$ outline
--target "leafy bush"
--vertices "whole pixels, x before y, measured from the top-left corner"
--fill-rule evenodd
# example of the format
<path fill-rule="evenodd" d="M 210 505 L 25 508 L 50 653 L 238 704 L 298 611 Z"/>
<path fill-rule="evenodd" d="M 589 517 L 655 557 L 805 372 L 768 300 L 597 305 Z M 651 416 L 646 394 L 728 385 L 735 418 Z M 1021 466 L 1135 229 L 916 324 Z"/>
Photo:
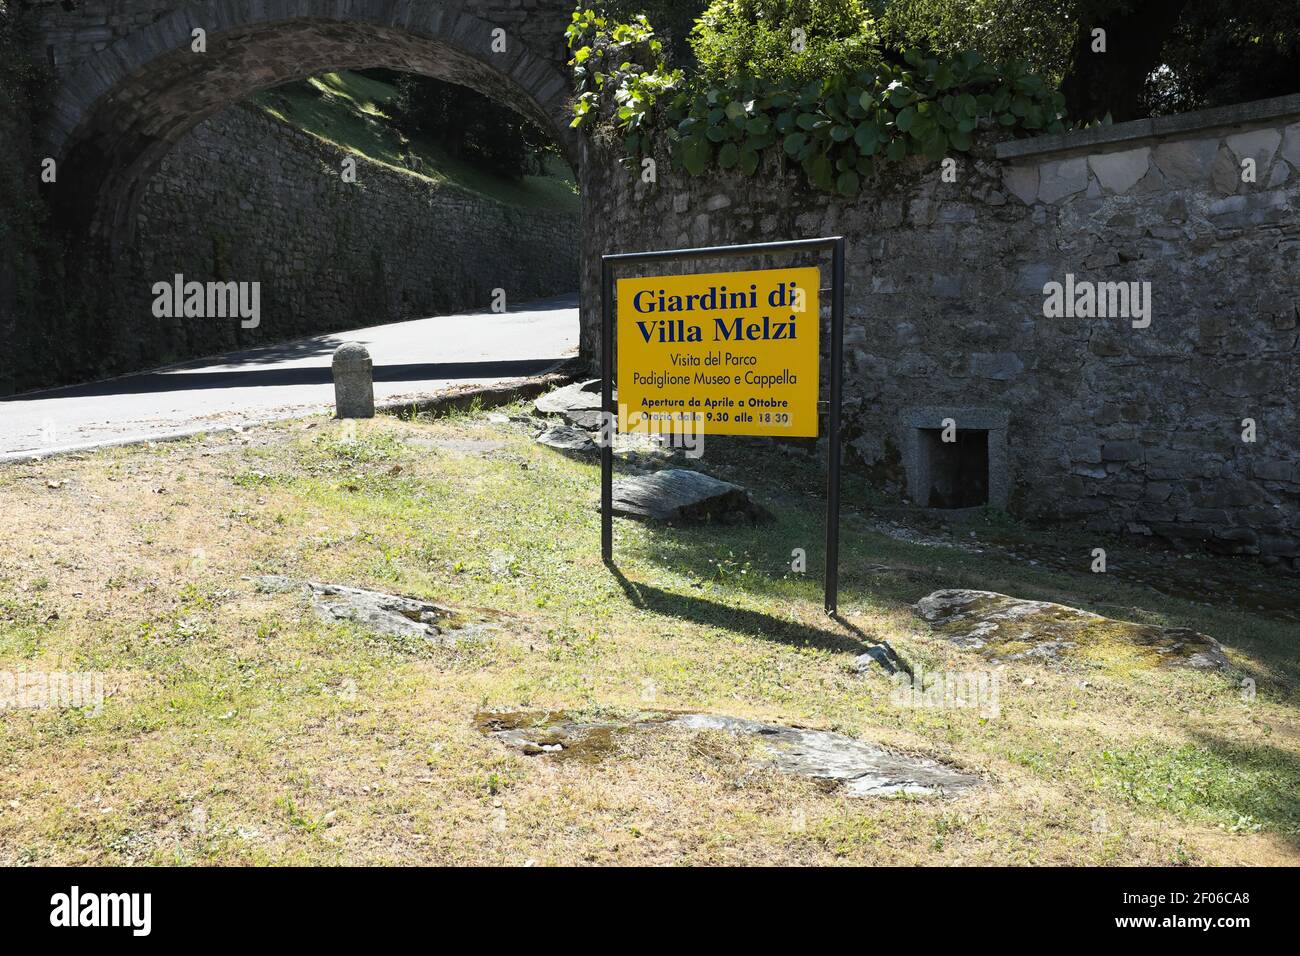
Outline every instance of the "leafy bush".
<path fill-rule="evenodd" d="M 1056 86 L 1069 68 L 1073 42 L 1077 32 L 1076 0 L 935 0 L 888 0 L 881 11 L 878 24 L 885 45 L 902 49 L 920 49 L 931 55 L 944 56 L 973 50 L 992 62 L 1023 60 L 1034 71 Z"/>
<path fill-rule="evenodd" d="M 617 126 L 626 136 L 629 152 L 636 153 L 650 148 L 649 116 L 659 97 L 664 93 L 679 88 L 683 80 L 682 71 L 668 69 L 663 56 L 663 46 L 644 15 L 637 15 L 631 23 L 615 23 L 591 10 L 576 10 L 566 33 L 577 94 L 574 102 L 572 127 L 580 126 L 588 117 L 599 115 L 603 109 L 613 110 Z"/>
<path fill-rule="evenodd" d="M 803 82 L 819 77 L 854 72 L 880 62 L 879 36 L 868 0 L 714 0 L 698 19 L 689 39 L 703 78 L 712 82 L 723 82 L 747 75 Z"/>
<path fill-rule="evenodd" d="M 653 24 L 656 38 L 661 41 L 663 54 L 671 67 L 684 67 L 694 63 L 694 58 L 690 45 L 690 36 L 698 19 L 711 0 L 604 0 L 601 11 L 613 22 L 633 22 L 638 15 L 644 15 Z"/>
<path fill-rule="evenodd" d="M 940 58 L 909 51 L 895 64 L 877 56 L 874 65 L 804 80 L 788 70 L 769 76 L 742 72 L 719 80 L 702 77 L 689 85 L 680 71 L 667 71 L 651 26 L 643 16 L 631 24 L 616 24 L 589 10 L 575 12 L 568 36 L 578 89 L 573 126 L 579 126 L 593 116 L 607 117 L 624 136 L 627 153 L 634 160 L 652 153 L 660 137 L 668 143 L 674 163 L 697 176 L 715 167 L 753 175 L 770 149 L 799 164 L 808 182 L 819 189 L 853 197 L 879 165 L 919 154 L 937 162 L 951 151 L 969 151 L 975 131 L 982 126 L 1021 131 L 1056 132 L 1063 129 L 1063 98 L 1020 62 L 995 66 L 973 51 Z"/>
<path fill-rule="evenodd" d="M 910 155 L 922 155 L 937 162 L 952 151 L 967 152 L 981 123 L 1038 131 L 1062 130 L 1060 98 L 1037 77 L 1020 69 L 997 70 L 973 52 L 945 60 L 908 53 L 902 66 L 881 65 L 851 74 L 835 75 L 796 87 L 787 82 L 743 78 L 728 87 L 714 86 L 693 94 L 680 93 L 666 110 L 675 157 L 691 174 L 701 174 L 715 162 L 720 168 L 756 172 L 762 151 L 779 143 L 784 155 L 800 164 L 809 182 L 816 188 L 854 197 L 864 177 L 870 176 L 881 162 L 896 162 Z"/>

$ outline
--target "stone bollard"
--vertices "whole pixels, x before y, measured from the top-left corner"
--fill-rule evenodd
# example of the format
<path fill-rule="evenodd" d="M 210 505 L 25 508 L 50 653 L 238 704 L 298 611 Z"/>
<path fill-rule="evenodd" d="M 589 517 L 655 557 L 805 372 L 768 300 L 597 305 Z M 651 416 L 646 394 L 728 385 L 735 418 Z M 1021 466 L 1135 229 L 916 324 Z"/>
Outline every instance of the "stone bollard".
<path fill-rule="evenodd" d="M 374 418 L 375 413 L 373 386 L 373 363 L 367 349 L 359 343 L 344 343 L 333 354 L 332 367 L 335 389 L 336 419 Z"/>

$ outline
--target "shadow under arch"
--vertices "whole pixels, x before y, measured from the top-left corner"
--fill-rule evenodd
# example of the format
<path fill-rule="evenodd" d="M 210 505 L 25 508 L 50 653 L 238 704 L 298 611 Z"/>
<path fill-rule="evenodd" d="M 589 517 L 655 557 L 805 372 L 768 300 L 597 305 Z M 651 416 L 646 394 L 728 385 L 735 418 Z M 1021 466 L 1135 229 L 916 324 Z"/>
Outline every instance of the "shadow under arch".
<path fill-rule="evenodd" d="M 256 92 L 296 79 L 338 70 L 382 67 L 450 81 L 485 93 L 538 123 L 556 141 L 569 164 L 580 174 L 581 149 L 566 120 L 568 84 L 555 64 L 506 31 L 504 51 L 499 51 L 502 27 L 446 3 L 413 4 L 410 0 L 251 0 L 215 4 L 210 8 L 183 7 L 127 35 L 85 61 L 61 84 L 46 137 L 52 155 L 59 157 L 60 175 L 50 194 L 58 222 L 73 235 L 118 248 L 133 238 L 134 217 L 145 183 L 174 144 L 198 123 Z M 191 50 L 193 29 L 205 30 L 206 52 Z"/>

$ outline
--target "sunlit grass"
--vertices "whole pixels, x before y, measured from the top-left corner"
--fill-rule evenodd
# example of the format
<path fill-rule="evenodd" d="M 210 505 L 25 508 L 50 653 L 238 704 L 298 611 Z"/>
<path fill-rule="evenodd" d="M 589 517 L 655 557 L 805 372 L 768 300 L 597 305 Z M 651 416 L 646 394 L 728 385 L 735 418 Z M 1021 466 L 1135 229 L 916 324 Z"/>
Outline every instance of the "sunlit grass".
<path fill-rule="evenodd" d="M 255 95 L 251 102 L 279 120 L 344 149 L 412 177 L 463 189 L 509 205 L 577 212 L 578 202 L 575 180 L 561 160 L 548 158 L 548 176 L 525 175 L 516 181 L 487 172 L 473 163 L 451 156 L 438 142 L 420 136 L 407 141 L 390 123 L 389 106 L 398 93 L 392 85 L 354 71 L 339 71 L 284 85 Z M 412 168 L 409 157 L 419 158 L 419 169 Z"/>
<path fill-rule="evenodd" d="M 14 710 L 0 713 L 0 862 L 260 863 L 525 862 L 1179 863 L 1295 862 L 1300 713 L 1293 683 L 1294 627 L 1260 614 L 1190 603 L 1126 583 L 890 538 L 871 530 L 856 486 L 846 498 L 841 607 L 852 629 L 826 619 L 821 608 L 822 479 L 815 462 L 740 443 L 712 445 L 703 463 L 710 472 L 745 483 L 777 516 L 769 525 L 672 528 L 616 521 L 617 578 L 600 562 L 596 466 L 537 447 L 527 429 L 474 412 L 428 421 L 375 420 L 350 433 L 325 418 L 153 448 L 123 449 L 7 469 L 0 494 L 10 532 L 0 544 L 0 671 L 78 669 L 109 674 L 104 713 Z M 1187 625 L 1222 638 L 1239 669 L 1226 674 L 1110 668 L 1105 660 L 1056 668 L 1021 661 L 999 671 L 1000 713 L 897 707 L 883 672 L 856 673 L 850 663 L 871 639 L 887 639 L 913 666 L 930 671 L 980 669 L 983 660 L 937 639 L 909 610 L 929 590 L 966 585 L 1080 604 L 1123 603 L 1139 617 Z M 824 728 L 949 762 L 984 777 L 989 785 L 957 800 L 852 800 L 754 767 L 743 741 L 640 736 L 599 764 L 579 768 L 513 754 L 475 731 L 476 711 L 517 707 L 622 715 L 650 708 L 708 711 Z M 503 626 L 492 638 L 446 647 L 319 620 L 296 594 L 262 592 L 251 579 L 267 574 L 369 587 L 502 614 Z M 485 438 L 504 447 L 478 453 L 438 443 Z M 808 574 L 790 570 L 792 548 L 808 549 Z M 1256 675 L 1258 694 L 1243 697 L 1241 674 Z"/>

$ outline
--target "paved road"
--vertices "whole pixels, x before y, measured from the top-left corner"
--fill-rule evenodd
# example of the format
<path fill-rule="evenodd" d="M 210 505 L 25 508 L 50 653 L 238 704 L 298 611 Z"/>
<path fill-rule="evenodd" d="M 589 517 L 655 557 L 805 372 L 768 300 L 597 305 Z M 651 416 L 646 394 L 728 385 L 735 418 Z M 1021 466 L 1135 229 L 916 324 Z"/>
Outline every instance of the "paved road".
<path fill-rule="evenodd" d="M 106 444 L 160 438 L 182 432 L 238 425 L 317 412 L 333 406 L 330 364 L 333 350 L 345 340 L 365 343 L 374 360 L 376 401 L 412 398 L 458 386 L 490 384 L 536 374 L 577 353 L 578 334 L 577 296 L 533 303 L 503 315 L 484 313 L 434 317 L 312 338 L 230 354 L 91 384 L 27 393 L 0 401 L 0 462 Z"/>

